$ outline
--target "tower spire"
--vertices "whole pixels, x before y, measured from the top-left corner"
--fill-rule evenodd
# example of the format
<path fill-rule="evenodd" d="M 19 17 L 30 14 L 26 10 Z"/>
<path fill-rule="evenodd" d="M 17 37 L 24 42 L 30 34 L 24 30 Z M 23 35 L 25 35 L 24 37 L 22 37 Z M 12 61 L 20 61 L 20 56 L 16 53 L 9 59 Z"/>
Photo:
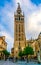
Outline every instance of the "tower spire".
<path fill-rule="evenodd" d="M 21 14 L 21 10 L 20 3 L 18 3 L 17 13 L 20 14 Z"/>
<path fill-rule="evenodd" d="M 20 3 L 18 3 L 18 7 L 20 7 Z"/>

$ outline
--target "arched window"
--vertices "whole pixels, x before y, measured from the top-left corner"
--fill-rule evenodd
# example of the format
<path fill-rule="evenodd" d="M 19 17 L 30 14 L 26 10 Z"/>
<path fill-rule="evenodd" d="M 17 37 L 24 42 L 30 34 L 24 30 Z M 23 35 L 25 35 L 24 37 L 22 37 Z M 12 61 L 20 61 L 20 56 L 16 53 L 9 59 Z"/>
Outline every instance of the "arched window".
<path fill-rule="evenodd" d="M 18 18 L 15 18 L 15 20 L 18 20 Z"/>
<path fill-rule="evenodd" d="M 20 21 L 20 17 L 19 15 L 19 19 Z"/>
<path fill-rule="evenodd" d="M 20 23 L 19 25 L 19 34 L 20 32 Z"/>
<path fill-rule="evenodd" d="M 21 18 L 21 20 L 24 20 L 24 18 Z"/>

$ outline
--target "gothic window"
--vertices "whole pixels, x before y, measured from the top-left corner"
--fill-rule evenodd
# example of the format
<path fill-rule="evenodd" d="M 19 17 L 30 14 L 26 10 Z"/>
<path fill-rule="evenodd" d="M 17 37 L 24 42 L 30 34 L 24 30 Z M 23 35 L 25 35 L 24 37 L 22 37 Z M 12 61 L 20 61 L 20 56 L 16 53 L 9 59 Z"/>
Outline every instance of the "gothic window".
<path fill-rule="evenodd" d="M 17 33 L 16 35 L 16 41 L 17 39 Z"/>
<path fill-rule="evenodd" d="M 16 33 L 17 31 L 17 23 L 16 25 Z"/>
<path fill-rule="evenodd" d="M 22 41 L 23 39 L 23 33 L 22 35 Z"/>
<path fill-rule="evenodd" d="M 19 19 L 20 21 L 20 17 L 19 15 Z"/>
<path fill-rule="evenodd" d="M 22 33 L 23 31 L 23 24 L 22 26 Z"/>
<path fill-rule="evenodd" d="M 24 20 L 24 18 L 21 18 L 21 20 Z"/>
<path fill-rule="evenodd" d="M 19 33 L 20 31 L 20 23 L 19 25 Z"/>
<path fill-rule="evenodd" d="M 23 40 L 21 39 L 23 38 L 19 37 L 19 41 Z"/>
<path fill-rule="evenodd" d="M 20 22 L 20 16 L 14 19 L 17 21 L 18 19 Z"/>
<path fill-rule="evenodd" d="M 15 18 L 15 20 L 18 20 L 18 18 Z"/>
<path fill-rule="evenodd" d="M 19 36 L 20 38 L 20 33 Z"/>
<path fill-rule="evenodd" d="M 20 38 L 19 36 L 19 40 L 20 42 Z"/>
<path fill-rule="evenodd" d="M 2 43 L 3 45 L 3 40 Z"/>
<path fill-rule="evenodd" d="M 20 14 L 20 11 L 18 11 L 18 14 Z"/>

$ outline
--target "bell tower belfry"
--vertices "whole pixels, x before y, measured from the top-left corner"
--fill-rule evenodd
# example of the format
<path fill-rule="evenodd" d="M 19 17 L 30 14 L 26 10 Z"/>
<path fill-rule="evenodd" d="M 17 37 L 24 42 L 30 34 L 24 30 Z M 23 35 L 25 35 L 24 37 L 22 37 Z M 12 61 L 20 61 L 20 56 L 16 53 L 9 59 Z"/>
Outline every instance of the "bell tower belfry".
<path fill-rule="evenodd" d="M 15 15 L 14 13 L 14 56 L 18 56 L 18 52 L 19 52 L 21 48 L 23 51 L 23 47 L 24 48 L 26 44 L 25 45 L 26 41 L 25 34 L 24 21 L 24 13 L 23 15 L 19 2 L 18 5 Z"/>

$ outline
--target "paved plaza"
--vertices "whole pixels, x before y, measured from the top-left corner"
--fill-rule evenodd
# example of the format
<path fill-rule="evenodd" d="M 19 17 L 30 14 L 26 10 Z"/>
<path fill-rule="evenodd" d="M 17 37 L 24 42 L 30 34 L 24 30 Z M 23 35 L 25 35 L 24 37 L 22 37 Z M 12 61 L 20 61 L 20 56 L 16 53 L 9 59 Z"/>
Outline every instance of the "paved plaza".
<path fill-rule="evenodd" d="M 0 65 L 16 65 L 16 64 L 10 61 L 2 61 L 4 60 L 0 61 Z"/>
<path fill-rule="evenodd" d="M 41 65 L 41 64 L 39 64 L 35 62 L 28 62 L 30 63 L 22 62 L 17 62 L 15 63 L 11 61 L 7 60 L 8 61 L 0 61 L 0 65 Z"/>

